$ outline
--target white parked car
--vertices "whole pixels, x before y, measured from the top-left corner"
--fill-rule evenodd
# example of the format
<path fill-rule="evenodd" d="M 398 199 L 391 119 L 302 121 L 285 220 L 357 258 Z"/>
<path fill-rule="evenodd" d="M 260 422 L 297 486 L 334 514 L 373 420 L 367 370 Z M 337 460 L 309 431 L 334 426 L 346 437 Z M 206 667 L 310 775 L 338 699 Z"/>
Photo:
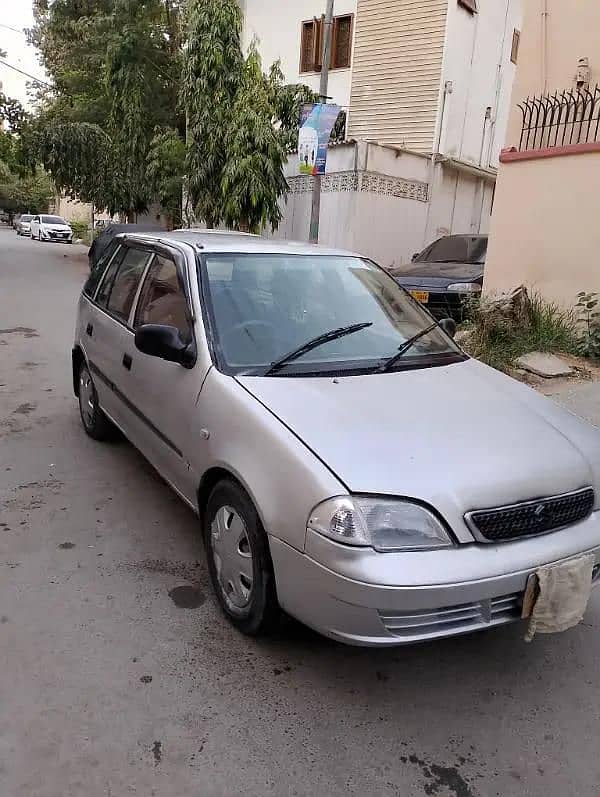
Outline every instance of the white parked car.
<path fill-rule="evenodd" d="M 35 215 L 31 221 L 31 237 L 40 241 L 52 241 L 73 243 L 73 231 L 67 221 L 60 216 L 48 215 Z"/>

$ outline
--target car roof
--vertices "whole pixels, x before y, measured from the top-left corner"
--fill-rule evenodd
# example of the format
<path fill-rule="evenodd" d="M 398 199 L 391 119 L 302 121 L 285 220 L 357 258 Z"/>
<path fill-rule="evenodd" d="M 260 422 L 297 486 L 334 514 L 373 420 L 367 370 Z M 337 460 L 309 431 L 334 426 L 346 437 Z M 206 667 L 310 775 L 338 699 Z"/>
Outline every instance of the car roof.
<path fill-rule="evenodd" d="M 190 245 L 198 251 L 217 253 L 255 253 L 293 255 L 301 255 L 360 256 L 355 253 L 344 250 L 301 242 L 270 239 L 255 235 L 228 231 L 204 230 L 179 230 L 171 232 L 137 233 L 125 234 L 124 237 L 148 242 L 183 243 Z"/>

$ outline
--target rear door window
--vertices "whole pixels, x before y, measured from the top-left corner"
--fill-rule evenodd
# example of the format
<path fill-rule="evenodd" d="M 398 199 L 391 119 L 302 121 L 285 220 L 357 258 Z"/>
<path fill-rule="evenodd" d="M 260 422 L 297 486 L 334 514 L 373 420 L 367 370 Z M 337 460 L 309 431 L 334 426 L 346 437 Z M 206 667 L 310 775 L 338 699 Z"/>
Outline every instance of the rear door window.
<path fill-rule="evenodd" d="M 115 241 L 107 248 L 93 268 L 89 277 L 84 286 L 83 293 L 91 298 L 94 298 L 96 291 L 108 264 L 118 248 L 120 244 Z"/>
<path fill-rule="evenodd" d="M 126 247 L 122 246 L 113 258 L 107 269 L 105 269 L 101 280 L 100 287 L 96 296 L 96 302 L 102 307 L 106 307 L 108 299 L 116 273 L 126 253 Z M 101 276 L 104 269 L 99 269 Z"/>
<path fill-rule="evenodd" d="M 150 252 L 134 248 L 127 248 L 125 256 L 122 260 L 113 280 L 107 303 L 107 309 L 109 313 L 124 322 L 128 321 L 132 306 L 142 277 L 147 264 L 151 256 Z"/>

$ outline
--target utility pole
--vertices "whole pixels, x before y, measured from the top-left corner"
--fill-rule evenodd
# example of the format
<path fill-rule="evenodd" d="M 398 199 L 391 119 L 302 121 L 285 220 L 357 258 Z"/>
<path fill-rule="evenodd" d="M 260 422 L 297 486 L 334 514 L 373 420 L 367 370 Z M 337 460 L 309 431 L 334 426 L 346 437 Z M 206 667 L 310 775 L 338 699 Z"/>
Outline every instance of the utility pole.
<path fill-rule="evenodd" d="M 328 96 L 328 87 L 329 69 L 331 57 L 332 30 L 333 24 L 334 4 L 334 0 L 327 0 L 326 12 L 324 20 L 322 60 L 322 65 L 320 78 L 319 101 L 323 103 L 327 102 Z M 310 234 L 309 242 L 318 244 L 319 238 L 320 208 L 321 200 L 321 175 L 318 174 L 313 176 L 312 202 L 311 207 Z"/>

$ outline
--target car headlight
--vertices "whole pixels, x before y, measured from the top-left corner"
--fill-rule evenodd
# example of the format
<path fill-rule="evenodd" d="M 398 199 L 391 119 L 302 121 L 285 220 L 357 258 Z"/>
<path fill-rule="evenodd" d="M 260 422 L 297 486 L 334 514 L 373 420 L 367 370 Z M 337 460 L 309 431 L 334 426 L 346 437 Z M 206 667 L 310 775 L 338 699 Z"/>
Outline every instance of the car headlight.
<path fill-rule="evenodd" d="M 401 500 L 363 496 L 345 496 L 332 498 L 318 505 L 309 516 L 307 527 L 338 542 L 356 546 L 370 547 L 380 552 L 419 550 L 448 547 L 453 544 L 445 528 L 432 512 L 416 504 Z"/>
<path fill-rule="evenodd" d="M 465 294 L 476 294 L 481 293 L 482 289 L 481 285 L 477 283 L 456 283 L 448 286 L 446 290 L 449 292 L 453 292 Z"/>

